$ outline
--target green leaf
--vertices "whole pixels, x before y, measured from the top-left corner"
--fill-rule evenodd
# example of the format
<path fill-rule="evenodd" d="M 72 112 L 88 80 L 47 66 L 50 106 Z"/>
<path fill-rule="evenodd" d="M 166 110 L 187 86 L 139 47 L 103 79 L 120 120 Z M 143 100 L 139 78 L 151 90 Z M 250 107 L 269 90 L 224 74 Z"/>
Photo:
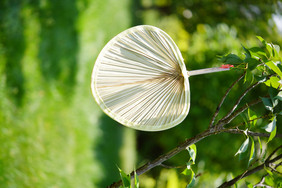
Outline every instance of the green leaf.
<path fill-rule="evenodd" d="M 259 76 L 255 75 L 254 76 L 255 78 L 258 82 L 263 83 L 261 82 L 266 82 L 268 80 L 266 76 L 260 75 Z"/>
<path fill-rule="evenodd" d="M 248 80 L 251 84 L 254 80 L 254 76 L 250 70 L 248 69 L 247 68 L 246 73 L 244 77 L 244 82 L 245 84 Z"/>
<path fill-rule="evenodd" d="M 139 179 L 137 174 L 135 170 L 134 173 L 134 178 L 135 188 L 139 188 Z"/>
<path fill-rule="evenodd" d="M 265 82 L 264 81 L 265 85 L 267 85 L 269 87 L 278 88 L 279 87 L 281 83 L 279 82 L 281 81 L 278 77 L 274 76 L 272 76 L 272 77 Z"/>
<path fill-rule="evenodd" d="M 276 124 L 276 118 L 274 117 L 272 122 L 271 122 L 265 126 L 261 128 L 268 132 L 270 133 L 270 132 L 274 131 Z"/>
<path fill-rule="evenodd" d="M 261 97 L 263 103 L 266 109 L 270 111 L 273 111 L 273 106 L 272 102 L 270 98 L 267 98 Z"/>
<path fill-rule="evenodd" d="M 273 61 L 269 61 L 265 64 L 277 74 L 281 77 L 282 77 L 282 73 L 280 69 L 279 69 L 277 65 L 275 65 Z"/>
<path fill-rule="evenodd" d="M 120 174 L 121 180 L 122 178 L 123 188 L 130 188 L 131 186 L 131 182 L 130 175 L 128 175 L 118 167 Z"/>
<path fill-rule="evenodd" d="M 280 46 L 278 45 L 273 44 L 274 53 L 274 57 L 278 59 L 280 58 L 279 54 L 280 50 Z"/>
<path fill-rule="evenodd" d="M 278 99 L 278 100 L 282 101 L 282 91 L 280 91 L 274 98 L 274 99 Z"/>
<path fill-rule="evenodd" d="M 187 168 L 181 173 L 184 174 L 186 176 L 188 176 L 189 180 L 188 182 L 190 183 L 194 175 L 194 173 L 192 169 L 191 168 Z"/>
<path fill-rule="evenodd" d="M 265 179 L 265 183 L 266 185 L 274 187 L 275 186 L 274 179 L 273 180 L 272 176 L 266 176 Z M 269 169 L 268 172 L 270 172 Z"/>
<path fill-rule="evenodd" d="M 255 157 L 255 153 L 254 140 L 251 138 L 250 137 L 251 141 L 251 148 L 250 155 L 248 163 L 248 167 L 252 161 L 253 161 Z"/>
<path fill-rule="evenodd" d="M 267 155 L 266 149 L 260 159 L 261 162 L 264 163 L 266 159 Z"/>
<path fill-rule="evenodd" d="M 246 58 L 250 58 L 251 56 L 251 54 L 249 50 L 242 45 L 243 48 L 246 53 L 245 54 Z"/>
<path fill-rule="evenodd" d="M 249 108 L 248 109 L 248 116 L 250 123 L 251 127 L 254 127 L 256 125 L 257 119 L 256 121 L 257 116 L 256 113 Z"/>
<path fill-rule="evenodd" d="M 266 45 L 265 46 L 269 54 L 269 57 L 273 57 L 274 56 L 273 51 L 272 45 L 270 43 L 266 43 Z"/>
<path fill-rule="evenodd" d="M 265 61 L 267 60 L 267 56 L 265 52 L 262 48 L 258 47 L 252 47 L 254 48 L 250 48 L 249 50 L 251 54 L 251 56 L 257 59 L 263 59 L 261 60 Z"/>
<path fill-rule="evenodd" d="M 193 176 L 192 181 L 188 184 L 187 184 L 186 188 L 192 188 L 194 186 L 195 182 L 195 176 Z"/>
<path fill-rule="evenodd" d="M 268 92 L 270 96 L 271 101 L 272 99 L 272 104 L 273 108 L 278 105 L 279 99 L 278 97 L 277 99 L 278 94 L 278 90 L 272 87 L 269 87 Z"/>
<path fill-rule="evenodd" d="M 265 170 L 269 175 L 271 178 L 273 175 L 273 174 L 265 165 L 264 167 Z"/>
<path fill-rule="evenodd" d="M 269 143 L 276 135 L 277 126 L 275 126 L 274 130 L 271 132 L 267 143 Z"/>
<path fill-rule="evenodd" d="M 196 157 L 197 152 L 196 145 L 194 144 L 191 145 L 186 148 L 188 150 L 190 157 L 193 162 L 194 165 Z"/>
<path fill-rule="evenodd" d="M 253 185 L 251 183 L 247 182 L 246 181 L 247 188 L 253 188 Z"/>
<path fill-rule="evenodd" d="M 276 89 L 272 87 L 271 86 L 268 90 L 268 92 L 272 101 L 273 101 L 274 98 L 278 95 L 279 91 Z"/>
<path fill-rule="evenodd" d="M 184 175 L 186 176 L 190 176 L 191 172 L 191 169 L 186 168 L 185 170 L 180 173 Z"/>
<path fill-rule="evenodd" d="M 191 166 L 187 166 L 187 168 L 181 173 L 188 177 L 188 179 L 187 188 L 189 188 L 193 186 L 195 182 L 195 176 L 194 171 L 189 167 Z"/>
<path fill-rule="evenodd" d="M 247 138 L 240 147 L 238 151 L 236 152 L 235 156 L 239 154 L 240 155 L 245 152 L 246 152 L 249 144 L 249 140 L 250 140 L 248 136 Z"/>
<path fill-rule="evenodd" d="M 278 102 L 274 104 L 278 104 L 274 107 L 273 112 L 275 116 L 280 115 L 282 115 L 282 101 L 281 101 L 277 99 L 275 99 L 275 102 Z"/>
<path fill-rule="evenodd" d="M 238 55 L 232 54 L 231 53 L 227 55 L 222 57 L 219 59 L 222 63 L 227 64 L 232 64 L 234 65 L 243 63 L 243 61 L 240 57 L 236 56 Z"/>
<path fill-rule="evenodd" d="M 260 149 L 260 153 L 259 153 L 261 156 L 262 152 L 262 145 L 259 137 L 257 137 L 259 144 Z"/>
<path fill-rule="evenodd" d="M 249 58 L 245 58 L 244 61 L 244 62 L 248 64 L 248 69 L 251 70 L 255 69 L 256 68 L 259 63 L 260 65 L 260 61 L 254 58 L 248 57 Z"/>
<path fill-rule="evenodd" d="M 264 39 L 260 36 L 256 36 L 264 45 L 266 43 Z"/>

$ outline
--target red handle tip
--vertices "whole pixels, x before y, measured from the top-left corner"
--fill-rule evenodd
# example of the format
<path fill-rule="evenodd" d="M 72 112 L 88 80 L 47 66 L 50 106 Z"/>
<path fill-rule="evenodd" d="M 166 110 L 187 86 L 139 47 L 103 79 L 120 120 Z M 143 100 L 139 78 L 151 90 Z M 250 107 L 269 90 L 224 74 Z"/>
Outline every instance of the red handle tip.
<path fill-rule="evenodd" d="M 229 68 L 233 68 L 234 66 L 235 65 L 225 64 L 220 67 L 221 68 L 225 69 Z"/>

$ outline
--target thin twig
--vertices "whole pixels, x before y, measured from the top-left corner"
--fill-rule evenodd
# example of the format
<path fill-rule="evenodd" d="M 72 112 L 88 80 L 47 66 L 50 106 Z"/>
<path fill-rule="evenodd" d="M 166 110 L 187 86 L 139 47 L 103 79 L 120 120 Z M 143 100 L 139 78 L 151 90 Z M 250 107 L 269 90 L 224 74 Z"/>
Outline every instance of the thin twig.
<path fill-rule="evenodd" d="M 268 157 L 266 160 L 266 161 L 270 160 L 273 155 L 280 149 L 282 148 L 282 145 L 281 145 L 275 149 Z"/>
<path fill-rule="evenodd" d="M 245 95 L 261 83 L 263 83 L 259 81 L 257 82 L 249 87 L 250 88 L 247 88 L 239 98 L 233 107 L 227 114 L 226 116 L 222 118 L 222 122 L 223 121 L 231 116 L 232 114 L 238 106 L 243 98 L 244 98 Z"/>
<path fill-rule="evenodd" d="M 218 106 L 217 107 L 215 112 L 210 122 L 209 127 L 212 127 L 214 124 L 215 119 L 217 116 L 219 112 L 224 101 L 231 90 L 245 75 L 247 73 L 245 72 L 234 82 L 233 83 L 228 89 L 222 98 Z"/>
<path fill-rule="evenodd" d="M 252 119 L 251 119 L 246 122 L 242 122 L 232 127 L 239 127 L 245 125 L 247 124 L 245 123 L 250 123 L 259 119 L 263 119 L 271 117 L 270 116 L 270 114 L 265 114 L 265 115 Z"/>
<path fill-rule="evenodd" d="M 265 165 L 267 167 L 269 167 L 270 164 L 275 162 L 281 159 L 282 158 L 282 154 L 279 155 L 274 158 L 270 160 L 270 155 L 268 158 L 268 160 L 267 160 L 262 164 L 250 170 L 239 175 L 233 179 L 229 181 L 225 182 L 221 185 L 220 184 L 219 188 L 229 187 L 233 185 L 238 181 L 241 179 L 246 177 L 263 169 L 264 169 Z M 280 146 L 273 151 L 271 155 L 273 155 L 277 150 L 281 148 L 281 146 Z"/>
<path fill-rule="evenodd" d="M 253 102 L 248 103 L 242 107 L 240 108 L 232 114 L 230 114 L 227 118 L 223 119 L 222 119 L 219 121 L 218 122 L 215 126 L 215 127 L 220 128 L 227 124 L 228 124 L 235 118 L 240 114 L 250 107 L 251 106 L 255 105 L 261 102 L 262 101 L 259 97 L 258 99 L 251 101 Z"/>
<path fill-rule="evenodd" d="M 182 166 L 184 165 L 180 166 L 174 166 L 166 165 L 162 163 L 161 165 L 160 163 L 160 166 L 168 169 L 181 169 L 182 168 L 184 169 L 188 166 Z"/>
<path fill-rule="evenodd" d="M 268 137 L 271 135 L 267 133 L 262 133 L 250 131 L 247 131 L 247 134 L 251 136 L 264 137 Z M 225 129 L 224 132 L 235 134 L 245 134 L 244 131 L 245 130 L 237 129 Z M 276 134 L 276 136 L 274 137 L 282 138 L 282 134 Z"/>
<path fill-rule="evenodd" d="M 260 182 L 253 186 L 253 187 L 257 187 L 266 186 L 263 184 L 265 180 L 265 176 L 266 177 L 270 174 L 266 174 L 264 175 L 263 175 Z"/>

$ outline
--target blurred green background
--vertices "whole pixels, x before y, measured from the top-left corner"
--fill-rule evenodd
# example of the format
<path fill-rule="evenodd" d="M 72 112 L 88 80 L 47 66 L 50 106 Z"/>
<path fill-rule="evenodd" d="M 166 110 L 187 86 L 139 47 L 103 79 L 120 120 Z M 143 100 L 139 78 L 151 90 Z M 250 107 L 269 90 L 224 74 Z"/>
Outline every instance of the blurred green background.
<path fill-rule="evenodd" d="M 181 50 L 189 70 L 210 67 L 219 65 L 217 56 L 231 52 L 242 55 L 241 45 L 250 46 L 258 43 L 255 36 L 260 35 L 268 41 L 281 45 L 282 3 L 278 1 L 223 1 L 205 0 L 201 1 L 189 0 L 175 1 L 169 0 L 21 0 L 0 0 L 0 186 L 5 188 L 24 187 L 50 187 L 54 188 L 69 187 L 104 187 L 119 179 L 117 165 L 128 173 L 150 160 L 168 151 L 181 142 L 205 130 L 216 107 L 227 88 L 242 72 L 236 71 L 192 77 L 190 81 L 191 89 L 191 110 L 185 121 L 175 128 L 161 132 L 147 132 L 135 131 L 122 126 L 102 113 L 92 97 L 90 89 L 90 78 L 95 59 L 105 44 L 113 37 L 122 31 L 135 25 L 148 24 L 156 26 L 167 32 L 175 41 Z M 227 133 L 208 138 L 198 143 L 197 166 L 196 173 L 203 173 L 197 180 L 196 187 L 214 187 L 229 178 L 243 172 L 246 167 L 246 161 L 240 161 L 234 155 L 244 139 L 243 135 L 231 135 Z M 157 167 L 150 172 L 140 176 L 141 187 L 184 187 L 186 183 L 179 170 L 167 169 Z M 247 85 L 242 83 L 234 89 L 223 108 L 222 115 L 230 108 L 236 98 Z M 187 152 L 183 152 L 167 162 L 168 165 L 184 165 L 189 158 Z M 266 87 L 262 86 L 246 97 L 246 101 L 265 91 Z M 251 176 L 248 181 L 259 182 L 259 176 Z M 263 105 L 254 107 L 263 111 Z M 274 141 L 271 146 L 279 144 Z"/>

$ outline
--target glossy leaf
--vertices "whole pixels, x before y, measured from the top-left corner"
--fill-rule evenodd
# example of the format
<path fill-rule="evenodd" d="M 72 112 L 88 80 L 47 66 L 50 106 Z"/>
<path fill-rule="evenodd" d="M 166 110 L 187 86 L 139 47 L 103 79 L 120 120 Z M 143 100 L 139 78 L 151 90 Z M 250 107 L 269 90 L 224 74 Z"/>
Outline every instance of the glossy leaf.
<path fill-rule="evenodd" d="M 266 82 L 267 81 L 267 77 L 262 75 L 256 76 L 258 75 L 254 75 L 254 77 L 258 82 L 263 83 L 261 82 Z"/>
<path fill-rule="evenodd" d="M 279 93 L 280 92 L 276 89 L 272 87 L 271 86 L 268 90 L 268 92 L 272 101 L 273 101 L 273 100 Z"/>
<path fill-rule="evenodd" d="M 269 170 L 265 165 L 264 167 L 265 171 L 270 175 L 271 178 L 273 175 L 274 174 L 270 171 L 272 170 Z"/>
<path fill-rule="evenodd" d="M 131 182 L 130 175 L 128 175 L 123 171 L 119 168 L 118 167 L 120 174 L 120 176 L 122 180 L 123 186 L 125 188 L 130 188 L 131 186 Z"/>
<path fill-rule="evenodd" d="M 282 91 L 280 91 L 274 98 L 274 99 L 278 99 L 278 100 L 282 101 Z"/>
<path fill-rule="evenodd" d="M 270 58 L 274 56 L 273 51 L 272 45 L 270 43 L 266 43 L 265 46 L 269 55 Z"/>
<path fill-rule="evenodd" d="M 268 60 L 267 59 L 266 54 L 263 49 L 262 49 L 258 47 L 252 47 L 254 48 L 250 48 L 249 50 L 251 54 L 252 57 L 256 59 Z"/>
<path fill-rule="evenodd" d="M 248 136 L 247 138 L 240 147 L 238 151 L 236 152 L 235 156 L 239 154 L 240 155 L 245 152 L 247 151 L 249 144 L 249 140 L 250 140 Z"/>
<path fill-rule="evenodd" d="M 280 81 L 282 81 L 276 76 L 272 76 L 272 77 L 265 82 L 264 81 L 265 85 L 267 85 L 268 87 L 272 87 L 277 88 L 281 85 Z"/>
<path fill-rule="evenodd" d="M 257 138 L 259 145 L 260 151 L 259 155 L 263 154 L 262 153 L 262 146 L 261 142 L 260 137 L 257 137 Z"/>
<path fill-rule="evenodd" d="M 243 49 L 244 49 L 246 58 L 251 58 L 251 54 L 249 50 L 242 45 Z"/>
<path fill-rule="evenodd" d="M 251 147 L 249 159 L 248 164 L 248 167 L 252 161 L 253 161 L 255 157 L 255 153 L 254 140 L 251 138 L 250 137 L 251 143 Z"/>
<path fill-rule="evenodd" d="M 271 132 L 269 137 L 268 141 L 269 143 L 272 139 L 273 141 L 273 138 L 276 136 L 277 126 L 275 126 L 274 130 Z"/>
<path fill-rule="evenodd" d="M 253 188 L 253 184 L 248 182 L 246 182 L 247 188 Z"/>
<path fill-rule="evenodd" d="M 267 98 L 261 97 L 263 103 L 266 109 L 270 111 L 273 111 L 273 106 L 272 102 L 270 98 Z"/>
<path fill-rule="evenodd" d="M 279 58 L 280 59 L 279 53 L 280 51 L 280 46 L 278 45 L 273 45 L 273 49 L 275 50 L 274 53 L 275 55 L 274 56 L 275 58 Z"/>
<path fill-rule="evenodd" d="M 254 80 L 254 76 L 252 72 L 248 69 L 247 68 L 246 73 L 244 77 L 244 82 L 245 84 L 248 80 L 249 83 L 252 83 Z"/>
<path fill-rule="evenodd" d="M 190 157 L 194 164 L 195 162 L 197 152 L 196 145 L 194 144 L 191 145 L 186 148 L 188 150 Z"/>
<path fill-rule="evenodd" d="M 234 54 L 231 53 L 227 55 L 222 57 L 219 59 L 222 63 L 226 64 L 230 64 L 235 65 L 243 63 L 243 60 L 238 56 Z"/>
<path fill-rule="evenodd" d="M 195 175 L 194 175 L 191 182 L 185 187 L 188 188 L 192 188 L 194 186 L 195 182 Z"/>
<path fill-rule="evenodd" d="M 264 45 L 266 43 L 264 39 L 260 36 L 256 36 Z"/>
<path fill-rule="evenodd" d="M 249 108 L 248 109 L 248 117 L 250 122 L 251 120 L 250 124 L 253 128 L 256 124 L 257 120 L 256 121 L 257 116 L 255 112 Z"/>
<path fill-rule="evenodd" d="M 134 173 L 134 180 L 135 188 L 139 188 L 139 179 L 137 174 L 135 170 Z"/>
<path fill-rule="evenodd" d="M 189 167 L 191 166 L 187 166 L 187 168 L 181 173 L 188 177 L 188 182 L 187 180 L 188 184 L 187 182 L 187 188 L 189 187 L 189 188 L 193 186 L 195 182 L 195 176 L 194 171 Z"/>
<path fill-rule="evenodd" d="M 281 77 L 282 77 L 282 73 L 280 69 L 279 69 L 277 65 L 275 65 L 273 61 L 269 61 L 265 64 L 277 74 Z"/>
<path fill-rule="evenodd" d="M 248 57 L 250 58 L 247 58 L 243 61 L 248 64 L 248 69 L 251 70 L 255 69 L 260 62 L 258 62 L 260 61 L 254 58 Z"/>
<path fill-rule="evenodd" d="M 271 122 L 265 126 L 261 128 L 268 132 L 270 133 L 271 132 L 275 129 L 276 123 L 276 118 L 274 117 L 272 122 Z"/>
<path fill-rule="evenodd" d="M 267 170 L 265 170 L 269 173 L 267 174 L 271 173 L 272 175 L 268 176 L 265 177 L 265 184 L 269 186 L 274 187 L 275 185 L 274 179 L 273 178 L 273 173 L 271 171 Z"/>

